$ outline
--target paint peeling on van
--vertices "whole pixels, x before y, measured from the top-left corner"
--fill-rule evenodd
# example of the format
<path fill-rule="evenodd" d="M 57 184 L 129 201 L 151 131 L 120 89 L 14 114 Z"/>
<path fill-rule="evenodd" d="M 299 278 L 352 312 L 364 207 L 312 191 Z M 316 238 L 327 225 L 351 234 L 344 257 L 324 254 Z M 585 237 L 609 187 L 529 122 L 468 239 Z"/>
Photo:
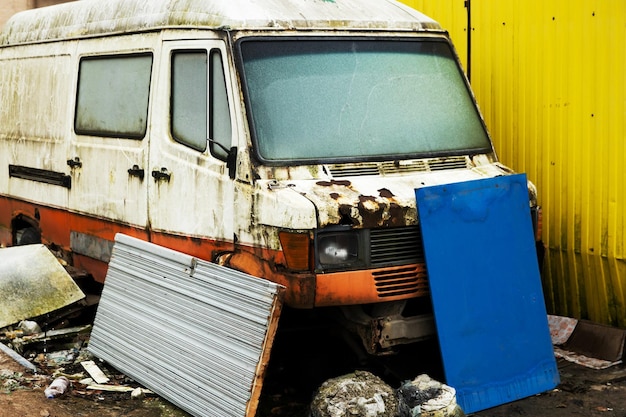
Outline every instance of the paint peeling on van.
<path fill-rule="evenodd" d="M 0 94 L 3 104 L 0 108 L 0 133 L 9 135 L 28 138 L 41 137 L 60 139 L 63 135 L 64 121 L 69 110 L 66 105 L 68 96 L 67 80 L 70 76 L 69 55 L 52 56 L 48 55 L 24 59 L 4 60 L 0 62 Z"/>

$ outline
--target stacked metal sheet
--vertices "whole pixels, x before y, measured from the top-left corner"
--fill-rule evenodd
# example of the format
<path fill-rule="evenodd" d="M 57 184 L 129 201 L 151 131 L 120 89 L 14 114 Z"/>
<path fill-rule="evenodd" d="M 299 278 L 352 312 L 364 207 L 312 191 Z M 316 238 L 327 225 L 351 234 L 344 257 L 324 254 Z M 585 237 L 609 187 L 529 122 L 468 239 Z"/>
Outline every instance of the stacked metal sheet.
<path fill-rule="evenodd" d="M 112 256 L 88 349 L 95 355 L 194 416 L 211 417 L 246 416 L 258 400 L 255 386 L 262 378 L 280 310 L 282 286 L 124 235 L 117 234 Z"/>

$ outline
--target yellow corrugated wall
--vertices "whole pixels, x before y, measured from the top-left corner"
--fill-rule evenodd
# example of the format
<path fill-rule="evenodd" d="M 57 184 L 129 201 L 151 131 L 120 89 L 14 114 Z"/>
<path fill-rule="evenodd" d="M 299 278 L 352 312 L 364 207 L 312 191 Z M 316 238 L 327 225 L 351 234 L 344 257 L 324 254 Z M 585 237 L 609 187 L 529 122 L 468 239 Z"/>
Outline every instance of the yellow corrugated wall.
<path fill-rule="evenodd" d="M 521 2 L 509 2 L 497 0 L 471 0 L 471 82 L 501 161 L 520 172 L 524 172 L 538 186 L 540 202 L 544 208 L 544 239 L 548 248 L 544 271 L 544 288 L 548 310 L 553 313 L 626 327 L 626 269 L 624 237 L 626 230 L 626 0 L 532 0 Z M 466 63 L 467 13 L 464 0 L 404 0 L 407 4 L 438 20 L 450 33 L 465 67 Z"/>

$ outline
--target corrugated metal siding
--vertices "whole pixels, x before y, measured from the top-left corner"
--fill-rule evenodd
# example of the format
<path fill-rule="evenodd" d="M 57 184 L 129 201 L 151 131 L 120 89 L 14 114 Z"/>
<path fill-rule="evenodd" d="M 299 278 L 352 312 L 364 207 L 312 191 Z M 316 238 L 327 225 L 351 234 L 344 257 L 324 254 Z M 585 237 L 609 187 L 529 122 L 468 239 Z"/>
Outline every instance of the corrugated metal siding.
<path fill-rule="evenodd" d="M 401 2 L 414 8 L 439 22 L 444 30 L 448 31 L 451 37 L 462 64 L 466 69 L 467 63 L 467 11 L 464 0 L 401 0 Z"/>
<path fill-rule="evenodd" d="M 626 127 L 626 2 L 621 0 L 587 1 L 548 0 L 544 1 L 504 2 L 493 0 L 471 0 L 472 21 L 471 68 L 472 85 L 485 118 L 501 161 L 519 172 L 525 172 L 538 187 L 540 203 L 544 206 L 544 238 L 548 247 L 544 275 L 546 301 L 551 312 L 626 327 L 626 270 L 624 236 L 626 231 Z M 457 44 L 466 42 L 466 26 L 461 23 L 467 16 L 463 0 L 406 0 L 405 2 L 441 22 Z"/>
<path fill-rule="evenodd" d="M 89 350 L 118 369 L 191 414 L 203 417 L 247 416 L 250 409 L 255 411 L 272 340 L 279 314 L 281 286 L 174 251 L 123 235 L 118 233 L 89 344 Z"/>

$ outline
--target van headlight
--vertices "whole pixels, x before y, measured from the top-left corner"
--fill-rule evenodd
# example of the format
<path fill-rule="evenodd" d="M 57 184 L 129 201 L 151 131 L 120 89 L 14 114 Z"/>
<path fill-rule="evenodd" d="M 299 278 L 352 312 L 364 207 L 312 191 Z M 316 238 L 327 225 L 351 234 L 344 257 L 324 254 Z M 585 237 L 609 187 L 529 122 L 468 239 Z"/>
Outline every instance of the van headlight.
<path fill-rule="evenodd" d="M 317 234 L 315 241 L 317 269 L 324 270 L 350 269 L 364 265 L 364 249 L 363 234 L 358 231 L 332 231 Z"/>

